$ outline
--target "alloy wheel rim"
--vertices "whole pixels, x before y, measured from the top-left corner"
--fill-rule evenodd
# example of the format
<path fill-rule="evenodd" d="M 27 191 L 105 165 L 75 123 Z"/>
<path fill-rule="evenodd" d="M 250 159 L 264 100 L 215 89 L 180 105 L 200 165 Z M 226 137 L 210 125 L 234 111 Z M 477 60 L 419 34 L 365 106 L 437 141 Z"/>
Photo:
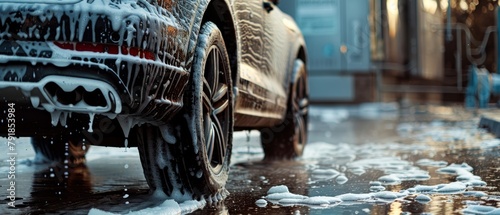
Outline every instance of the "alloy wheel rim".
<path fill-rule="evenodd" d="M 295 151 L 301 151 L 307 141 L 307 130 L 308 108 L 309 102 L 307 94 L 306 84 L 306 80 L 301 76 L 298 80 L 295 87 L 295 93 L 294 91 L 295 96 L 293 106 L 294 110 L 295 130 L 296 135 L 297 133 L 297 138 L 295 146 L 297 150 Z"/>
<path fill-rule="evenodd" d="M 220 49 L 215 45 L 210 48 L 204 70 L 203 77 L 202 106 L 204 136 L 206 156 L 210 164 L 210 167 L 215 174 L 219 173 L 222 171 L 227 154 L 227 146 L 229 130 L 230 104 L 230 93 L 227 81 L 229 77 L 226 77 L 228 73 L 227 69 L 223 66 L 225 62 Z"/>

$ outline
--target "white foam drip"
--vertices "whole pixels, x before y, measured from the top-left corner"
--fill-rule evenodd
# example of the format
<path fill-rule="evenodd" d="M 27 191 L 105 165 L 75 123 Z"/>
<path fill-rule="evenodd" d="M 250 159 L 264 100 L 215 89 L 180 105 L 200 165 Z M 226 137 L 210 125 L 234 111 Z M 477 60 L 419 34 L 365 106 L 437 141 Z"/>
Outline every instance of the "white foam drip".
<path fill-rule="evenodd" d="M 66 126 L 67 124 L 67 118 L 69 114 L 68 112 L 62 112 L 59 121 L 62 126 Z"/>
<path fill-rule="evenodd" d="M 93 124 L 95 116 L 95 113 L 89 113 L 89 125 L 88 132 L 92 133 L 93 131 Z"/>
<path fill-rule="evenodd" d="M 61 111 L 57 111 L 55 110 L 53 111 L 49 111 L 51 115 L 51 123 L 53 126 L 57 126 L 59 122 L 59 119 L 61 115 Z"/>
<path fill-rule="evenodd" d="M 137 125 L 141 125 L 143 122 L 131 116 L 118 115 L 116 118 L 118 121 L 123 132 L 125 139 L 124 143 L 124 147 L 127 148 L 128 146 L 128 139 L 130 132 L 130 131 L 133 127 Z"/>
<path fill-rule="evenodd" d="M 6 80 L 7 77 L 5 76 L 14 74 L 15 75 L 15 79 L 13 80 L 12 79 L 8 81 L 22 81 L 21 80 L 21 78 L 25 76 L 26 72 L 26 67 L 24 66 L 15 66 L 17 65 L 11 66 L 7 65 L 0 68 L 0 74 L 3 74 L 3 76 L 0 76 L 0 80 Z M 16 50 L 20 48 L 18 47 L 16 47 L 15 51 L 18 51 Z M 12 48 L 13 50 L 14 52 L 14 48 Z"/>

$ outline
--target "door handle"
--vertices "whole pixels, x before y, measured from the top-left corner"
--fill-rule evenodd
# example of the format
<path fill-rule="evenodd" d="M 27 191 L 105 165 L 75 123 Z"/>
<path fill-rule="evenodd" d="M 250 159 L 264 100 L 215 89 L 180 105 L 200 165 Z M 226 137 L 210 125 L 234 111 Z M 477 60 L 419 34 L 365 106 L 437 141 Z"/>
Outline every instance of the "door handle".
<path fill-rule="evenodd" d="M 273 4 L 270 2 L 266 1 L 264 2 L 263 3 L 263 8 L 269 13 L 274 9 Z"/>

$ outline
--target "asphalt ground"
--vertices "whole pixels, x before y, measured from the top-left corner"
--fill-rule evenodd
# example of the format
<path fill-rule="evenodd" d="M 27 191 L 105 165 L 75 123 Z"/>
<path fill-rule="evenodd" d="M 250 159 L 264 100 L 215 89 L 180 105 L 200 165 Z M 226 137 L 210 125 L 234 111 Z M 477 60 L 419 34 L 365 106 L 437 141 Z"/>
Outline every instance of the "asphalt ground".
<path fill-rule="evenodd" d="M 489 212 L 497 215 L 500 204 L 500 143 L 493 135 L 478 126 L 482 115 L 496 110 L 487 111 L 466 110 L 459 106 L 414 106 L 402 107 L 396 104 L 368 104 L 351 106 L 315 106 L 310 109 L 309 142 L 302 157 L 292 161 L 264 162 L 258 131 L 235 133 L 231 170 L 226 189 L 231 193 L 225 200 L 214 204 L 205 203 L 202 209 L 194 210 L 193 214 L 460 214 L 464 213 L 477 214 Z M 0 214 L 88 214 L 91 209 L 113 213 L 145 212 L 157 209 L 166 213 L 165 208 L 150 200 L 147 185 L 143 175 L 137 149 L 91 147 L 87 157 L 87 166 L 67 169 L 64 165 L 36 165 L 32 163 L 34 154 L 28 138 L 22 138 L 16 142 L 15 171 L 15 180 L 9 179 L 10 157 L 5 149 L 0 152 L 0 159 L 5 161 L 0 167 Z M 8 208 L 10 181 L 15 181 L 15 208 Z M 280 198 L 274 198 L 268 190 L 277 186 L 285 187 L 289 190 Z M 291 201 L 291 193 L 300 200 Z"/>

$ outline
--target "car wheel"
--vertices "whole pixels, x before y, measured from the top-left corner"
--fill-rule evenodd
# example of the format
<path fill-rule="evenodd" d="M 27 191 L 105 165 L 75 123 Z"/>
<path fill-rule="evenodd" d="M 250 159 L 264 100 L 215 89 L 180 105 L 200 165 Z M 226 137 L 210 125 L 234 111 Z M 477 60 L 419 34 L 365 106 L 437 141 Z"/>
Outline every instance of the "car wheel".
<path fill-rule="evenodd" d="M 225 194 L 224 186 L 227 181 L 231 150 L 233 126 L 232 85 L 229 61 L 222 34 L 214 23 L 208 22 L 202 26 L 196 48 L 189 84 L 184 96 L 184 107 L 167 126 L 159 126 L 144 125 L 132 132 L 137 133 L 139 149 L 142 163 L 146 178 L 152 190 L 162 189 L 168 195 L 179 200 L 185 200 L 192 197 L 199 198 L 203 197 L 212 200 Z"/>
<path fill-rule="evenodd" d="M 63 162 L 67 161 L 70 166 L 76 166 L 81 165 L 85 163 L 85 156 L 90 146 L 90 145 L 84 143 L 82 138 L 77 138 L 72 135 L 62 135 L 58 137 L 50 137 L 38 136 L 32 137 L 31 142 L 33 147 L 36 154 L 35 160 L 37 163 L 58 162 Z"/>
<path fill-rule="evenodd" d="M 308 112 L 309 106 L 307 72 L 303 60 L 297 59 L 294 64 L 293 76 L 294 80 L 290 87 L 289 96 L 285 118 L 281 124 L 272 127 L 261 129 L 261 142 L 265 155 L 265 160 L 286 159 L 292 159 L 302 155 L 305 146 L 307 142 Z"/>
<path fill-rule="evenodd" d="M 189 88 L 186 93 L 184 103 L 184 116 L 186 123 L 181 132 L 183 161 L 185 167 L 188 185 L 195 196 L 221 194 L 225 192 L 224 187 L 228 177 L 228 172 L 231 153 L 233 126 L 233 101 L 231 73 L 229 59 L 222 34 L 216 25 L 211 22 L 205 22 L 202 27 L 198 38 Z"/>
<path fill-rule="evenodd" d="M 132 141 L 137 141 L 141 162 L 146 180 L 152 192 L 156 192 L 161 191 L 165 194 L 177 200 L 187 200 L 191 197 L 186 191 L 182 181 L 186 180 L 180 177 L 181 175 L 179 170 L 183 166 L 178 162 L 181 158 L 178 147 L 176 144 L 177 139 L 169 135 L 173 133 L 172 132 L 169 126 L 158 126 L 146 124 L 132 129 L 130 137 L 135 137 L 129 140 Z"/>

